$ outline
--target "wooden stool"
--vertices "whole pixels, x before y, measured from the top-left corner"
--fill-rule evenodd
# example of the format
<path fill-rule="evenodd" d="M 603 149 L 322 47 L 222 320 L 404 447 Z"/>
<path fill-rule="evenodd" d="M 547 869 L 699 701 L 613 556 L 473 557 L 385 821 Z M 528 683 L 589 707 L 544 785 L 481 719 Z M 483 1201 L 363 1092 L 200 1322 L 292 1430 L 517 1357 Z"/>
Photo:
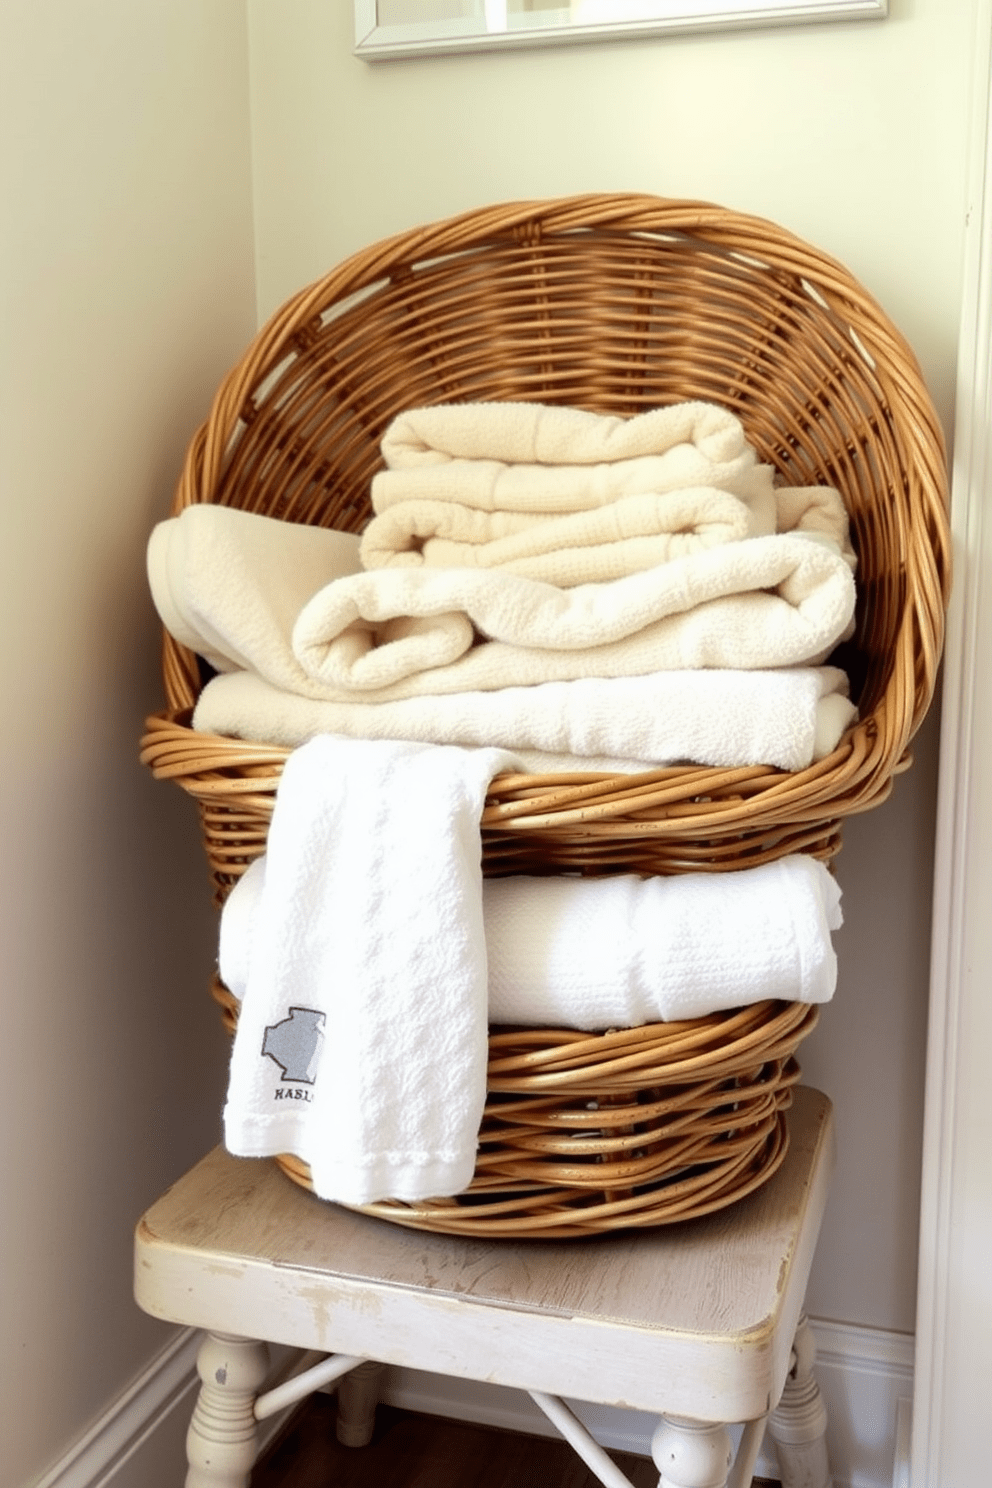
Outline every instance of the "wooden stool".
<path fill-rule="evenodd" d="M 825 1414 L 812 1372 L 813 1344 L 800 1312 L 834 1160 L 831 1106 L 821 1092 L 799 1087 L 790 1114 L 791 1147 L 781 1168 L 764 1187 L 721 1213 L 669 1227 L 569 1242 L 463 1240 L 409 1230 L 322 1202 L 287 1180 L 271 1161 L 235 1159 L 218 1147 L 166 1193 L 139 1222 L 136 1237 L 136 1298 L 155 1317 L 207 1330 L 198 1363 L 202 1386 L 188 1437 L 188 1488 L 246 1488 L 255 1456 L 255 1422 L 334 1379 L 352 1376 L 344 1413 L 349 1441 L 363 1441 L 371 1432 L 370 1370 L 351 1372 L 372 1360 L 526 1389 L 607 1488 L 630 1483 L 557 1396 L 654 1412 L 662 1416 L 651 1445 L 661 1488 L 743 1488 L 750 1483 L 766 1423 L 777 1445 L 783 1488 L 830 1488 L 824 1445 Z M 261 1394 L 269 1341 L 331 1356 L 272 1392 Z M 728 1423 L 745 1423 L 736 1459 Z"/>

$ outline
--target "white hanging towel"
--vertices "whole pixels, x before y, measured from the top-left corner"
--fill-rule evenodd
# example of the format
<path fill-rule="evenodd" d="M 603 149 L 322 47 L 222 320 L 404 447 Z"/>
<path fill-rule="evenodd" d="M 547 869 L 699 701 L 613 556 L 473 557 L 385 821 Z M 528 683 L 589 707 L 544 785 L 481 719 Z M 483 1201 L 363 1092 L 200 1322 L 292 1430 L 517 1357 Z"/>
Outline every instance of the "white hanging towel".
<path fill-rule="evenodd" d="M 269 834 L 264 891 L 253 929 L 252 956 L 232 1057 L 224 1125 L 227 1148 L 243 1157 L 293 1153 L 309 1163 L 315 1191 L 323 1198 L 357 1205 L 389 1196 L 408 1200 L 459 1193 L 472 1179 L 485 1092 L 487 1052 L 487 962 L 482 918 L 480 816 L 492 776 L 518 765 L 505 751 L 320 737 L 293 752 L 285 765 Z"/>

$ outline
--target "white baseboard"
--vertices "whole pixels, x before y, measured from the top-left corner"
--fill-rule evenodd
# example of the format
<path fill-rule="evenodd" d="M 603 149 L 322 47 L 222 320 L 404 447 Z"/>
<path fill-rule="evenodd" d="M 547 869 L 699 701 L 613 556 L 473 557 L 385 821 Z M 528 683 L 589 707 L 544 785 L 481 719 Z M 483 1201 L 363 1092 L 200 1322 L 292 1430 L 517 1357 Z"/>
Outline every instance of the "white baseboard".
<path fill-rule="evenodd" d="M 914 1340 L 912 1335 L 813 1319 L 813 1328 L 817 1343 L 816 1371 L 828 1413 L 828 1447 L 836 1488 L 891 1488 L 898 1483 L 900 1459 L 908 1465 L 908 1442 L 901 1437 L 901 1401 L 911 1399 L 913 1391 Z"/>
<path fill-rule="evenodd" d="M 182 1481 L 185 1471 L 184 1441 L 199 1382 L 196 1372 L 196 1356 L 201 1336 L 200 1331 L 184 1327 L 57 1461 L 25 1488 L 159 1488 L 173 1488 Z M 297 1351 L 272 1349 L 275 1362 L 269 1383 L 277 1383 L 291 1372 Z M 265 1420 L 259 1427 L 260 1450 L 273 1438 L 285 1419 L 287 1411 Z"/>
<path fill-rule="evenodd" d="M 123 1470 L 128 1462 L 161 1427 L 169 1415 L 188 1400 L 191 1411 L 193 1390 L 196 1383 L 195 1362 L 199 1335 L 193 1329 L 182 1329 L 61 1458 L 31 1484 L 31 1488 L 104 1488 Z"/>
<path fill-rule="evenodd" d="M 818 1348 L 817 1373 L 829 1415 L 828 1441 L 835 1488 L 899 1488 L 906 1472 L 906 1401 L 912 1396 L 913 1342 L 911 1336 L 813 1319 Z M 57 1462 L 32 1483 L 29 1488 L 140 1488 L 181 1482 L 181 1446 L 196 1394 L 195 1358 L 200 1334 L 184 1328 Z M 525 1392 L 392 1367 L 385 1372 L 382 1399 L 407 1409 L 542 1435 L 554 1435 L 553 1429 Z M 574 1409 L 604 1448 L 648 1455 L 656 1418 L 645 1413 L 572 1402 Z M 770 1443 L 757 1464 L 758 1475 L 776 1477 L 777 1466 Z M 293 1371 L 296 1356 L 283 1350 L 273 1378 L 283 1378 Z M 264 1421 L 259 1433 L 263 1446 L 280 1429 L 284 1416 Z"/>

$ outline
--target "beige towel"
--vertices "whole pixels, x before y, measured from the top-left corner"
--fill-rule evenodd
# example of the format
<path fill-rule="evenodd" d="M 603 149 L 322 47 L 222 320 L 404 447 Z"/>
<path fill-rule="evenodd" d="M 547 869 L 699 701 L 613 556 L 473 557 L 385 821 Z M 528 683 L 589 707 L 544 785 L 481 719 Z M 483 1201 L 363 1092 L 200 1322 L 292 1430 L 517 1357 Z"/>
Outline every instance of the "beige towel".
<path fill-rule="evenodd" d="M 383 435 L 382 450 L 387 469 L 372 481 L 373 508 L 378 513 L 398 501 L 431 495 L 492 511 L 571 512 L 608 504 L 624 495 L 710 485 L 748 496 L 748 480 L 759 465 L 737 418 L 725 409 L 699 402 L 682 403 L 625 419 L 564 407 L 508 402 L 454 404 L 408 410 L 397 417 Z M 466 462 L 473 476 L 469 491 L 462 490 L 450 469 L 453 462 Z"/>
<path fill-rule="evenodd" d="M 703 403 L 682 403 L 625 419 L 539 404 L 473 403 L 413 409 L 397 416 L 382 439 L 386 468 L 372 480 L 373 518 L 362 535 L 361 560 L 364 567 L 495 567 L 563 587 L 609 581 L 715 544 L 786 531 L 818 532 L 836 541 L 853 566 L 843 501 L 833 488 L 773 489 L 773 468 L 759 463 L 738 419 L 726 409 Z"/>
<path fill-rule="evenodd" d="M 556 516 L 485 512 L 450 501 L 408 501 L 391 507 L 370 522 L 362 536 L 359 558 L 366 569 L 389 567 L 461 567 L 496 568 L 563 587 L 609 581 L 712 546 L 775 532 L 775 508 L 769 477 L 767 494 L 752 504 L 715 487 L 625 496 L 608 506 Z"/>
<path fill-rule="evenodd" d="M 214 677 L 201 692 L 192 722 L 196 730 L 295 748 L 319 734 L 512 749 L 528 772 L 604 770 L 610 772 L 638 771 L 685 762 L 722 767 L 765 765 L 797 771 L 831 752 L 856 716 L 844 674 L 834 667 L 755 671 L 676 671 L 611 679 L 589 678 L 491 691 L 415 697 L 394 702 L 332 702 L 305 698 L 273 687 L 248 671 Z"/>
<path fill-rule="evenodd" d="M 274 686 L 310 698 L 370 702 L 595 677 L 637 676 L 661 669 L 757 668 L 818 664 L 847 632 L 853 614 L 854 586 L 850 568 L 831 546 L 794 533 L 717 547 L 611 583 L 561 589 L 497 570 L 434 569 L 349 572 L 357 558 L 355 538 L 221 507 L 197 506 L 156 527 L 148 546 L 148 570 L 153 596 L 168 629 L 220 671 L 251 670 Z"/>
<path fill-rule="evenodd" d="M 714 487 L 624 496 L 612 505 L 560 516 L 484 511 L 452 501 L 421 500 L 398 503 L 372 519 L 362 536 L 359 556 L 365 569 L 388 567 L 471 567 L 500 569 L 562 587 L 608 581 L 724 543 L 791 530 L 834 541 L 853 569 L 847 514 L 838 491 L 828 487 L 772 488 L 769 467 L 758 467 L 768 474 L 767 489 L 746 500 Z"/>
<path fill-rule="evenodd" d="M 383 701 L 426 694 L 490 689 L 588 677 L 635 676 L 658 670 L 714 668 L 748 669 L 817 664 L 851 631 L 855 597 L 851 568 L 832 546 L 794 533 L 719 546 L 613 582 L 562 589 L 497 570 L 443 569 L 384 569 L 346 577 L 329 585 L 304 606 L 291 636 L 295 663 L 309 677 L 308 695 Z"/>
<path fill-rule="evenodd" d="M 281 684 L 299 671 L 292 663 L 287 670 L 288 638 L 303 603 L 335 578 L 359 572 L 358 537 L 338 531 L 290 523 L 224 506 L 204 504 L 187 507 L 180 516 L 156 524 L 147 547 L 147 573 L 152 597 L 162 622 L 173 637 L 206 659 L 215 670 L 256 669 Z"/>

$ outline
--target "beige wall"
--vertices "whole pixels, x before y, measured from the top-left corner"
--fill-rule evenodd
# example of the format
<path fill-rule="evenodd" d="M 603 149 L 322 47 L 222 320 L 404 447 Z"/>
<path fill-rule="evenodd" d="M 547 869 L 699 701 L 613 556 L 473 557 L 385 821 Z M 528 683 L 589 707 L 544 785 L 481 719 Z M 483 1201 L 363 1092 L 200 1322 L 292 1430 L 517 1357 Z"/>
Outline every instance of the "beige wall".
<path fill-rule="evenodd" d="M 841 258 L 864 280 L 914 343 L 945 423 L 951 416 L 958 315 L 972 0 L 892 0 L 886 21 L 371 64 L 352 57 L 351 6 L 316 0 L 249 0 L 258 282 L 262 313 L 345 255 L 381 235 L 485 202 L 598 189 L 638 190 L 710 199 L 776 219 Z M 806 1074 L 835 1096 L 842 1154 L 808 1302 L 816 1315 L 900 1330 L 913 1329 L 936 729 L 928 724 L 915 774 L 900 781 L 890 804 L 850 826 L 838 870 L 846 895 L 847 924 L 838 938 L 842 972 L 838 997 L 805 1051 Z"/>
<path fill-rule="evenodd" d="M 185 442 L 216 382 L 254 327 L 245 9 L 242 0 L 1 0 L 0 93 L 3 335 L 0 374 L 0 544 L 4 714 L 0 979 L 4 1056 L 0 1223 L 0 1485 L 24 1488 L 129 1381 L 172 1332 L 139 1314 L 131 1299 L 131 1229 L 145 1205 L 217 1137 L 226 1044 L 204 990 L 214 934 L 194 823 L 179 795 L 148 780 L 135 758 L 143 713 L 159 702 L 158 634 L 144 584 L 143 555 L 148 529 L 167 504 Z"/>

